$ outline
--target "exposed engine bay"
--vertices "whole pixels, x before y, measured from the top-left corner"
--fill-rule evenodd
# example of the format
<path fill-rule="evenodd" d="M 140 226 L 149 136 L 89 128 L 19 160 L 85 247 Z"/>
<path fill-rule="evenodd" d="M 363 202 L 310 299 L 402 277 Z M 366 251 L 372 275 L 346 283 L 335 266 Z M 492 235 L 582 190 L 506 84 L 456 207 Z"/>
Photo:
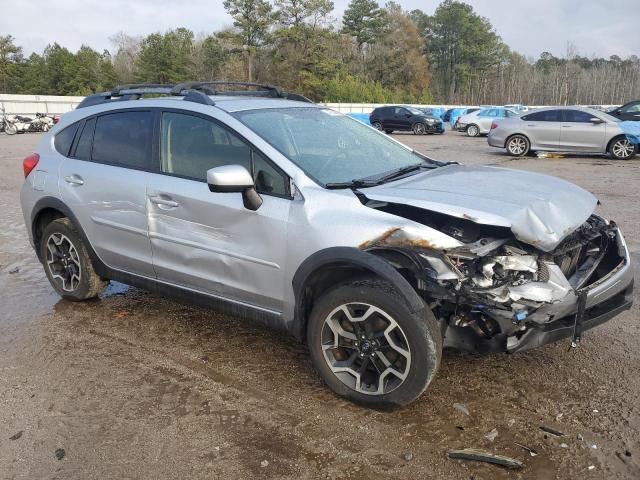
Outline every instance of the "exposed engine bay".
<path fill-rule="evenodd" d="M 575 310 L 576 301 L 580 294 L 625 262 L 616 240 L 617 228 L 613 222 L 608 222 L 596 215 L 592 215 L 579 227 L 568 235 L 552 250 L 547 252 L 517 240 L 509 228 L 481 225 L 469 220 L 405 205 L 369 201 L 364 205 L 421 223 L 458 240 L 462 246 L 444 251 L 436 248 L 406 229 L 390 229 L 382 235 L 360 245 L 361 249 L 382 256 L 404 275 L 429 304 L 435 315 L 446 322 L 449 327 L 470 329 L 481 338 L 518 336 L 532 325 L 544 325 L 567 313 L 566 309 L 559 309 L 554 305 L 565 303 Z"/>

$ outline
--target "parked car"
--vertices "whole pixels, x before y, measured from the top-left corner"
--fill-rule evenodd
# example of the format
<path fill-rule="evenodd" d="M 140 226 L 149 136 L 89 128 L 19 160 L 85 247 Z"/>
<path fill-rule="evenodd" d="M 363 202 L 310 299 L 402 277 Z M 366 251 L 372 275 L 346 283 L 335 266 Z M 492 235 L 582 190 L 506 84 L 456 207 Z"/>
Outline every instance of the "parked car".
<path fill-rule="evenodd" d="M 537 110 L 522 116 L 503 119 L 492 124 L 488 140 L 489 145 L 500 148 L 505 148 L 510 155 L 522 156 L 534 151 L 547 151 L 604 154 L 608 153 L 615 159 L 625 160 L 634 156 L 638 150 L 637 140 L 631 139 L 620 126 L 620 120 L 603 112 L 581 107 L 552 107 Z"/>
<path fill-rule="evenodd" d="M 612 110 L 607 113 L 612 116 L 624 121 L 640 121 L 640 100 L 636 100 L 627 103 L 620 107 Z"/>
<path fill-rule="evenodd" d="M 500 118 L 518 117 L 519 113 L 513 110 L 502 107 L 492 107 L 490 108 L 484 108 L 461 116 L 457 121 L 454 129 L 461 132 L 465 132 L 469 137 L 474 137 L 488 134 L 490 130 L 493 120 Z"/>
<path fill-rule="evenodd" d="M 87 97 L 75 110 L 64 115 L 23 162 L 25 181 L 21 191 L 21 203 L 30 241 L 54 290 L 65 300 L 80 301 L 96 297 L 110 279 L 232 312 L 237 317 L 258 320 L 307 342 L 313 364 L 328 386 L 340 395 L 371 407 L 408 405 L 428 387 L 440 364 L 443 346 L 474 352 L 524 351 L 565 337 L 578 343 L 582 332 L 606 321 L 632 305 L 633 268 L 623 236 L 616 224 L 594 214 L 598 199 L 583 189 L 561 179 L 524 171 L 435 161 L 351 118 L 270 85 L 242 84 L 259 90 L 225 91 L 221 82 L 190 82 L 173 86 L 131 85 Z"/>
<path fill-rule="evenodd" d="M 389 134 L 395 131 L 413 131 L 413 133 L 419 135 L 431 133 L 443 134 L 445 130 L 443 123 L 440 119 L 428 114 L 417 108 L 406 106 L 386 106 L 374 109 L 370 115 L 370 123 L 377 129 Z"/>

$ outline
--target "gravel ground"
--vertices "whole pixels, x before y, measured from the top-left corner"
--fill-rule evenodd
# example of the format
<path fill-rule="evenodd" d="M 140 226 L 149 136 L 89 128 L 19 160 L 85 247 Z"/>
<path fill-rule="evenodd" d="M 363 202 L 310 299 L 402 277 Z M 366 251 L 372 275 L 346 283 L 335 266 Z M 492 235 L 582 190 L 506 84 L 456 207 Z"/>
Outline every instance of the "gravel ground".
<path fill-rule="evenodd" d="M 39 135 L 0 136 L 0 424 L 0 478 L 220 478 L 371 479 L 375 478 L 494 479 L 640 478 L 640 328 L 638 306 L 585 335 L 582 346 L 569 352 L 566 341 L 521 354 L 478 357 L 446 351 L 437 377 L 423 397 L 405 409 L 389 412 L 372 411 L 345 402 L 327 390 L 313 370 L 305 347 L 290 338 L 236 318 L 185 305 L 120 284 L 111 284 L 99 300 L 83 303 L 62 302 L 54 293 L 27 241 L 19 204 L 22 158 L 33 150 Z M 474 164 L 496 164 L 557 175 L 589 189 L 601 199 L 600 213 L 616 220 L 625 233 L 637 266 L 640 262 L 640 160 L 615 162 L 603 157 L 548 159 L 514 159 L 486 145 L 486 140 L 449 132 L 441 136 L 393 135 L 398 139 L 437 159 Z M 478 447 L 524 461 L 524 469 L 512 472 L 492 465 L 446 459 L 447 449 Z M 567 434 L 558 439 L 539 430 L 543 425 Z M 537 450 L 537 456 L 531 456 L 513 442 L 518 442 Z M 495 428 L 499 434 L 492 443 L 484 436 Z M 469 415 L 453 406 L 463 403 Z"/>

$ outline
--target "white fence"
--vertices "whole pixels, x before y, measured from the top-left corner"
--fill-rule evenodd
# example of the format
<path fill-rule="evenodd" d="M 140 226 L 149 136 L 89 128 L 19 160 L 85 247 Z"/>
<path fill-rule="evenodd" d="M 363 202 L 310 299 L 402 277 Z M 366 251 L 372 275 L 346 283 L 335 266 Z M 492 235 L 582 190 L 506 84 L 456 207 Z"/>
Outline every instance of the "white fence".
<path fill-rule="evenodd" d="M 4 108 L 7 114 L 12 114 L 35 115 L 35 113 L 60 114 L 73 110 L 82 101 L 84 97 L 80 96 L 57 96 L 0 94 L 0 109 Z M 369 113 L 375 108 L 386 104 L 357 103 L 323 103 L 325 105 L 342 113 Z M 425 108 L 441 108 L 445 109 L 459 107 L 454 105 L 416 105 L 413 106 Z M 605 110 L 613 106 L 603 106 L 596 107 Z M 463 107 L 470 107 L 468 104 Z M 531 108 L 541 108 L 538 106 Z"/>
<path fill-rule="evenodd" d="M 36 113 L 55 114 L 61 114 L 72 110 L 85 98 L 81 96 L 53 96 L 0 94 L 0 111 L 3 107 L 7 114 L 35 115 Z"/>

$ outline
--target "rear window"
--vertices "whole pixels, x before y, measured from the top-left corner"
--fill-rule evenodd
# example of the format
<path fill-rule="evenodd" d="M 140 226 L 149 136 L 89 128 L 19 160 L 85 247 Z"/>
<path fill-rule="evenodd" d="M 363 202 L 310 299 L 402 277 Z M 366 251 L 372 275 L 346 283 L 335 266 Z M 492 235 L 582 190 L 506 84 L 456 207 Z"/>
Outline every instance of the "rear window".
<path fill-rule="evenodd" d="M 137 169 L 151 169 L 151 149 L 153 120 L 151 112 L 135 111 L 133 112 L 119 112 L 98 117 L 95 129 L 93 143 L 92 160 L 103 163 Z"/>
<path fill-rule="evenodd" d="M 55 136 L 54 143 L 55 148 L 61 155 L 68 156 L 72 144 L 80 122 L 76 122 L 70 126 L 65 128 Z"/>

